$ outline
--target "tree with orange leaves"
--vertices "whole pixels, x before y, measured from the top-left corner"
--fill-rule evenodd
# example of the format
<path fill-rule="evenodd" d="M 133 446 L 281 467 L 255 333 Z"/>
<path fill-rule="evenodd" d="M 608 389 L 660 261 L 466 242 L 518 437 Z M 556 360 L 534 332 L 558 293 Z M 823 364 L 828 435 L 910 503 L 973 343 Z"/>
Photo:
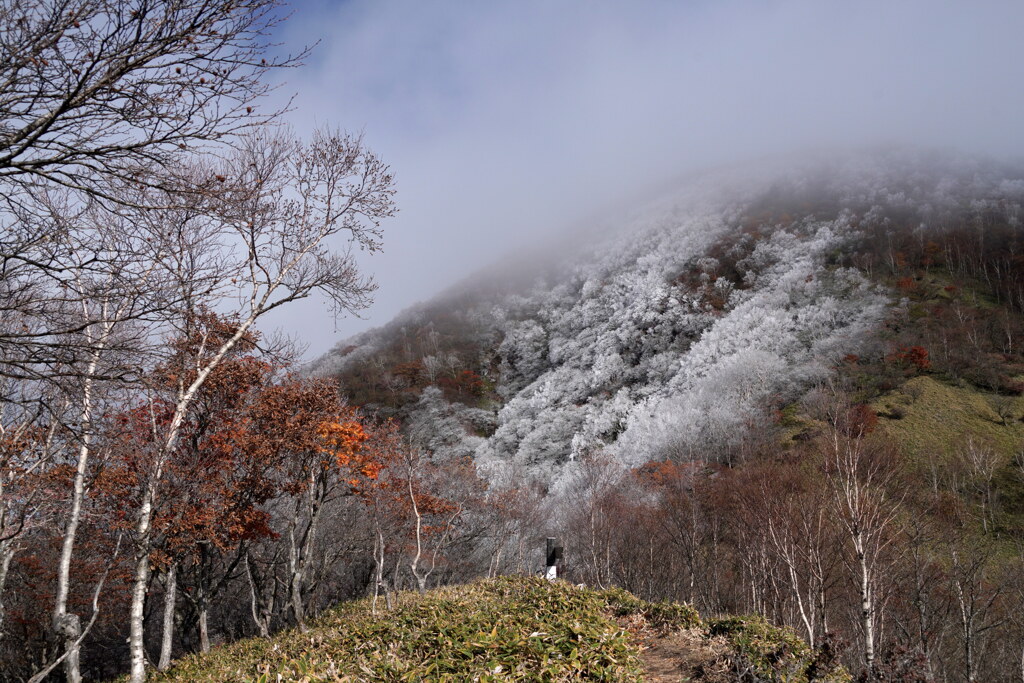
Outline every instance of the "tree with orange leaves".
<path fill-rule="evenodd" d="M 359 478 L 374 473 L 373 465 L 363 453 L 362 446 L 368 437 L 359 420 L 356 410 L 344 404 L 334 384 L 325 380 L 291 380 L 269 387 L 257 397 L 249 412 L 250 421 L 246 445 L 252 458 L 273 465 L 278 497 L 274 505 L 283 519 L 282 534 L 286 548 L 285 555 L 288 601 L 293 621 L 300 629 L 304 629 L 309 597 L 308 580 L 325 507 L 342 496 L 348 495 Z"/>
<path fill-rule="evenodd" d="M 400 460 L 403 443 L 397 424 L 391 419 L 371 426 L 368 432 L 370 438 L 363 444 L 363 453 L 369 467 L 363 470 L 365 478 L 354 490 L 369 511 L 373 527 L 373 560 L 374 564 L 372 609 L 375 613 L 379 595 L 383 590 L 388 608 L 392 606 L 390 589 L 385 579 L 385 561 L 389 540 L 396 535 L 401 522 L 394 513 L 394 483 L 389 476 Z"/>
<path fill-rule="evenodd" d="M 380 451 L 365 447 L 369 437 L 355 409 L 345 406 L 334 383 L 325 380 L 275 379 L 283 371 L 259 355 L 256 336 L 250 333 L 211 371 L 190 404 L 173 453 L 162 455 L 160 497 L 151 499 L 150 561 L 164 579 L 164 628 L 159 665 L 165 667 L 171 657 L 177 598 L 183 596 L 191 608 L 186 622 L 196 629 L 200 651 L 210 649 L 208 616 L 212 602 L 243 566 L 252 592 L 254 620 L 262 633 L 268 633 L 274 609 L 262 609 L 261 599 L 267 580 L 276 585 L 279 558 L 293 622 L 303 629 L 316 577 L 311 568 L 325 564 L 317 549 L 325 509 L 336 500 L 364 487 L 363 482 L 375 479 L 383 466 L 376 459 Z M 159 456 L 159 436 L 173 412 L 170 402 L 156 398 L 121 415 L 124 436 L 115 461 L 105 474 L 105 486 L 121 501 L 141 505 L 153 459 Z M 172 387 L 191 382 L 196 369 L 190 359 L 230 330 L 232 323 L 211 315 L 196 323 L 195 336 L 175 341 L 176 355 L 156 372 L 154 386 Z M 254 544 L 273 547 L 273 576 L 266 575 Z"/>
<path fill-rule="evenodd" d="M 245 541 L 272 535 L 268 513 L 261 507 L 275 493 L 269 474 L 271 465 L 251 456 L 251 449 L 245 448 L 249 418 L 246 412 L 253 401 L 270 385 L 277 368 L 256 353 L 257 335 L 247 335 L 242 344 L 213 371 L 196 397 L 176 453 L 168 462 L 164 479 L 164 507 L 155 515 L 154 526 L 163 539 L 157 554 L 165 579 L 163 636 L 158 668 L 166 668 L 170 664 L 178 570 L 188 571 L 182 594 L 191 605 L 192 625 L 196 628 L 201 652 L 210 650 L 208 615 L 211 603 L 241 563 Z M 173 383 L 175 372 L 170 371 L 167 380 Z M 211 327 L 221 323 L 211 319 Z"/>

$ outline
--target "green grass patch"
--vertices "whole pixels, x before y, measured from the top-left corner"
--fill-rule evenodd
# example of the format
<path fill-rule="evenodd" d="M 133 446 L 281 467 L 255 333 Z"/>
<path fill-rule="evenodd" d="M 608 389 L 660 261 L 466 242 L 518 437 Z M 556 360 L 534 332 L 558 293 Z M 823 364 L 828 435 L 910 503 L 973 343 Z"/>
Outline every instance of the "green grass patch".
<path fill-rule="evenodd" d="M 894 440 L 915 460 L 926 461 L 936 457 L 943 459 L 953 457 L 969 435 L 995 449 L 1009 461 L 1024 442 L 1024 424 L 1020 419 L 1024 412 L 1024 398 L 999 396 L 981 391 L 971 386 L 953 386 L 927 376 L 920 376 L 909 380 L 899 388 L 877 399 L 872 405 L 880 417 L 879 428 Z M 1004 410 L 1005 420 L 998 412 L 999 407 Z"/>
<path fill-rule="evenodd" d="M 746 672 L 747 676 L 741 680 L 772 681 L 791 683 L 850 683 L 852 677 L 834 659 L 829 652 L 815 651 L 791 629 L 774 626 L 759 616 L 715 618 L 707 624 L 708 637 L 724 637 L 729 644 L 736 670 Z"/>
<path fill-rule="evenodd" d="M 645 601 L 620 588 L 615 588 L 602 591 L 602 597 L 611 613 L 616 617 L 639 615 L 653 628 L 665 632 L 683 629 L 703 628 L 703 624 L 697 611 L 691 605 L 668 602 L 651 602 Z"/>
<path fill-rule="evenodd" d="M 289 630 L 270 639 L 249 639 L 220 647 L 205 656 L 186 656 L 167 672 L 153 672 L 148 681 L 245 681 L 267 683 L 279 681 L 616 681 L 639 680 L 639 655 L 628 634 L 607 615 L 607 605 L 600 593 L 542 579 L 508 577 L 434 590 L 425 596 L 403 594 L 396 609 L 372 614 L 367 600 L 348 603 L 326 613 L 314 621 L 307 634 Z"/>
<path fill-rule="evenodd" d="M 374 615 L 368 599 L 345 603 L 313 620 L 309 632 L 285 631 L 269 639 L 251 638 L 216 648 L 208 654 L 183 657 L 166 672 L 151 672 L 148 681 L 276 683 L 280 681 L 318 682 L 323 681 L 644 681 L 642 657 L 637 635 L 619 624 L 631 621 L 664 634 L 687 630 L 698 638 L 726 638 L 738 677 L 743 671 L 755 671 L 769 681 L 846 683 L 850 680 L 845 671 L 830 664 L 824 669 L 821 657 L 789 629 L 774 627 L 758 617 L 717 620 L 705 623 L 690 605 L 644 601 L 621 589 L 599 591 L 536 578 L 505 577 L 433 590 L 424 596 L 404 592 L 391 612 L 380 607 Z"/>

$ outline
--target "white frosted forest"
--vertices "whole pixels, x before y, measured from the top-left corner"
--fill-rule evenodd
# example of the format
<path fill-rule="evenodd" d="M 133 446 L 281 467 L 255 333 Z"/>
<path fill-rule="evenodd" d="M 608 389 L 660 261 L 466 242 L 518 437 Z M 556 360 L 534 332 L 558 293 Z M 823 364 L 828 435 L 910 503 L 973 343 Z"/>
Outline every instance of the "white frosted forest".
<path fill-rule="evenodd" d="M 446 401 L 440 389 L 426 387 L 404 417 L 409 438 L 439 458 L 472 455 L 480 472 L 500 486 L 530 479 L 558 486 L 582 454 L 599 450 L 625 468 L 656 459 L 697 460 L 715 458 L 742 445 L 775 408 L 795 400 L 828 377 L 844 355 L 863 353 L 891 306 L 901 305 L 897 296 L 870 282 L 858 268 L 835 265 L 869 225 L 884 228 L 890 216 L 909 210 L 924 219 L 918 229 L 922 235 L 964 204 L 1021 192 L 963 160 L 864 155 L 834 164 L 824 160 L 767 164 L 755 170 L 720 172 L 689 183 L 688 187 L 622 219 L 598 239 L 580 236 L 590 246 L 561 251 L 559 267 L 546 266 L 531 285 L 497 286 L 475 293 L 455 291 L 406 312 L 391 324 L 348 340 L 313 366 L 318 374 L 334 374 L 351 362 L 366 362 L 396 333 L 431 326 L 430 316 L 440 308 L 456 309 L 487 351 L 496 354 L 490 374 L 500 400 L 482 408 Z M 801 218 L 745 230 L 743 221 L 770 201 L 790 202 Z M 441 353 L 421 359 L 427 369 L 474 361 Z"/>

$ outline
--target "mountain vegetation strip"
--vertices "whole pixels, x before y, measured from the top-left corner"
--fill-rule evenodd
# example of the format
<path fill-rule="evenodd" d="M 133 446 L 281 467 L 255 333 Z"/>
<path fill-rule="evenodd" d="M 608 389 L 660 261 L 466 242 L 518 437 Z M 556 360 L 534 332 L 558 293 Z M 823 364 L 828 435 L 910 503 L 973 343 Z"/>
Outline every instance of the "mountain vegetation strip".
<path fill-rule="evenodd" d="M 646 602 L 621 589 L 595 590 L 537 578 L 504 577 L 432 590 L 428 594 L 401 593 L 393 610 L 375 609 L 370 599 L 345 603 L 313 620 L 309 632 L 285 631 L 270 639 L 248 639 L 181 659 L 167 672 L 152 672 L 149 681 L 246 681 L 257 683 L 285 680 L 316 681 L 568 681 L 573 680 L 618 681 L 662 680 L 733 681 L 753 674 L 755 680 L 820 681 L 838 682 L 851 680 L 842 668 L 827 660 L 827 652 L 812 650 L 789 629 L 777 628 L 756 617 L 701 620 L 694 609 L 682 604 Z"/>

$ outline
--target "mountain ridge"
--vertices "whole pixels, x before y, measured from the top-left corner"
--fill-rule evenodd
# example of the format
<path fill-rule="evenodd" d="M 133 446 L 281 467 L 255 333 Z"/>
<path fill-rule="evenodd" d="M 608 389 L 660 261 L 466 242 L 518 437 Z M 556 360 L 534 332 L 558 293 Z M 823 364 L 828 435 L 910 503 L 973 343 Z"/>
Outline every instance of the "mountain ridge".
<path fill-rule="evenodd" d="M 972 218 L 995 210 L 1006 224 L 1015 221 L 1024 192 L 1021 169 L 970 158 L 900 152 L 885 155 L 865 154 L 800 163 L 785 161 L 714 174 L 637 210 L 615 230 L 576 248 L 560 269 L 541 262 L 530 284 L 507 293 L 499 275 L 487 285 L 488 270 L 428 301 L 415 305 L 386 325 L 348 339 L 313 365 L 316 374 L 340 376 L 345 392 L 367 381 L 387 384 L 376 396 L 351 395 L 354 402 L 402 419 L 411 434 L 432 435 L 423 446 L 440 458 L 471 457 L 493 483 L 507 484 L 527 478 L 555 485 L 569 464 L 590 450 L 606 450 L 628 467 L 659 459 L 729 460 L 776 410 L 830 377 L 843 356 L 880 354 L 879 327 L 901 301 L 897 287 L 877 275 L 881 265 L 864 259 L 896 236 L 927 242 L 929 232 L 955 231 Z"/>

